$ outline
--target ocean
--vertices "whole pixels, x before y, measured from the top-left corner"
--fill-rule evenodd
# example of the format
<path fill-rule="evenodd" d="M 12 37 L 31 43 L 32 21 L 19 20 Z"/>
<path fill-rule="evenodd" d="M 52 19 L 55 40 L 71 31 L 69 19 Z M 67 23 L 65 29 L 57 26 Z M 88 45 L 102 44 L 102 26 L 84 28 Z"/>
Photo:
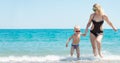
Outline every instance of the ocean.
<path fill-rule="evenodd" d="M 92 47 L 90 42 L 90 38 L 89 34 L 90 32 L 87 33 L 87 36 L 81 36 L 80 44 L 79 44 L 80 49 L 80 53 L 81 59 L 79 60 L 77 60 L 75 51 L 74 54 L 73 58 L 70 57 L 70 52 L 71 42 L 70 40 L 68 48 L 65 47 L 66 41 L 73 33 L 74 35 L 74 33 L 73 29 L 0 29 L 0 63 L 12 63 L 10 62 L 15 63 L 13 62 L 18 63 L 18 62 L 25 63 L 30 63 L 28 62 L 35 63 L 71 63 L 75 62 L 79 63 L 80 62 L 87 63 L 87 62 L 89 63 L 97 61 L 110 61 L 111 63 L 115 61 L 115 62 L 119 63 L 120 61 L 120 28 L 117 32 L 113 32 L 115 31 L 111 29 L 104 29 L 104 36 L 102 42 L 102 52 L 104 56 L 104 59 L 97 58 L 94 58 L 92 51 Z M 83 29 L 81 29 L 81 31 L 83 34 L 85 30 Z M 71 61 L 72 58 L 72 62 Z M 101 62 L 103 63 L 105 62 Z"/>

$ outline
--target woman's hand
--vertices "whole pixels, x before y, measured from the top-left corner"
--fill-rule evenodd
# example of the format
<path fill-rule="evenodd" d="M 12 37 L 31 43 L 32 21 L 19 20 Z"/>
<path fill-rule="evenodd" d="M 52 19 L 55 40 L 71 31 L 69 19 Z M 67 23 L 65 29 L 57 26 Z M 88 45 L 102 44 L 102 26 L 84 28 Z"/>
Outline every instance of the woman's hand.
<path fill-rule="evenodd" d="M 117 28 L 114 28 L 114 31 L 117 31 Z"/>

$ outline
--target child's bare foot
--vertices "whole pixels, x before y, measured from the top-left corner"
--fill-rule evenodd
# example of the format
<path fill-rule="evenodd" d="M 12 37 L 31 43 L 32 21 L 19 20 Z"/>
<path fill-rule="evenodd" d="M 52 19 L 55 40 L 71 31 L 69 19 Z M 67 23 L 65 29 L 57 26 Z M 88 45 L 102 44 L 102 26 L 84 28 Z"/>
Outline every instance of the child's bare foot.
<path fill-rule="evenodd" d="M 96 54 L 93 56 L 98 57 L 98 55 Z"/>
<path fill-rule="evenodd" d="M 76 59 L 79 60 L 80 60 L 80 56 L 79 58 Z"/>
<path fill-rule="evenodd" d="M 80 55 L 78 53 L 77 55 L 77 59 L 80 59 Z"/>
<path fill-rule="evenodd" d="M 70 59 L 70 61 L 73 61 L 73 56 L 71 56 Z"/>

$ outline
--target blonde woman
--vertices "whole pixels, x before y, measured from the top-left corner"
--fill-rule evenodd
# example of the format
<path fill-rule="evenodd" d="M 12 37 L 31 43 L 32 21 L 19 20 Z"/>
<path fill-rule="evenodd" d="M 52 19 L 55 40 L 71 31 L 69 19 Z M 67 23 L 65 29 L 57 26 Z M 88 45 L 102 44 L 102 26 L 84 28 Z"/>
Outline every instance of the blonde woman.
<path fill-rule="evenodd" d="M 90 31 L 90 38 L 93 50 L 94 56 L 98 56 L 99 55 L 102 59 L 103 56 L 101 52 L 101 41 L 103 37 L 103 28 L 102 28 L 104 21 L 108 23 L 106 24 L 109 24 L 116 32 L 117 30 L 113 25 L 105 14 L 104 14 L 102 9 L 100 5 L 99 4 L 95 4 L 94 3 L 93 8 L 94 13 L 91 14 L 87 25 L 86 28 L 85 33 L 87 34 L 88 29 L 92 23 L 92 25 Z"/>

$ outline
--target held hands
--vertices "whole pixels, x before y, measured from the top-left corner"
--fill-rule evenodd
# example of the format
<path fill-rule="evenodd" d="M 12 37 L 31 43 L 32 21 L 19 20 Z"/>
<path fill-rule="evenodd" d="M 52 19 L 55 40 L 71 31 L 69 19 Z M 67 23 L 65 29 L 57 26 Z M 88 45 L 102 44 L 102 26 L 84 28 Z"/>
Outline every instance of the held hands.
<path fill-rule="evenodd" d="M 85 33 L 83 34 L 82 35 L 82 36 L 86 36 L 86 33 Z"/>
<path fill-rule="evenodd" d="M 83 35 L 84 36 L 86 36 L 85 32 Z"/>

